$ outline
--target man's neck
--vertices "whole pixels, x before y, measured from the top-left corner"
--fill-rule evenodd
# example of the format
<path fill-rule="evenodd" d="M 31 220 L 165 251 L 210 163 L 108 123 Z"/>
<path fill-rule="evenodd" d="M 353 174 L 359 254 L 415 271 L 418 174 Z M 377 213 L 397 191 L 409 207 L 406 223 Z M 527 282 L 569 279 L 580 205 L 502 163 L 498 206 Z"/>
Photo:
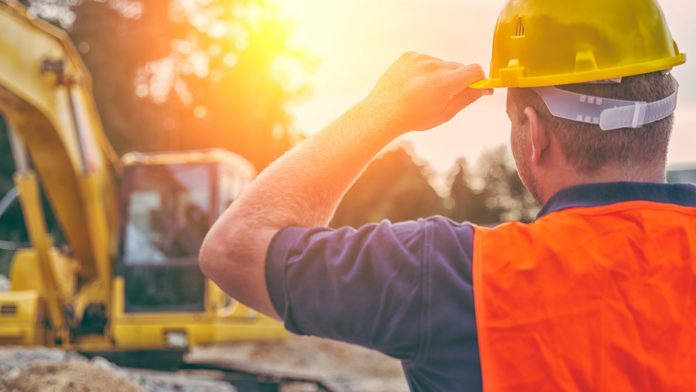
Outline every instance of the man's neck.
<path fill-rule="evenodd" d="M 626 182 L 647 183 L 666 183 L 665 170 L 665 165 L 655 165 L 647 167 L 632 167 L 618 166 L 604 167 L 593 173 L 581 173 L 573 170 L 571 173 L 565 172 L 562 176 L 560 172 L 548 177 L 554 179 L 554 181 L 545 182 L 543 190 L 544 191 L 542 204 L 546 203 L 549 199 L 562 190 L 575 186 L 600 183 Z"/>

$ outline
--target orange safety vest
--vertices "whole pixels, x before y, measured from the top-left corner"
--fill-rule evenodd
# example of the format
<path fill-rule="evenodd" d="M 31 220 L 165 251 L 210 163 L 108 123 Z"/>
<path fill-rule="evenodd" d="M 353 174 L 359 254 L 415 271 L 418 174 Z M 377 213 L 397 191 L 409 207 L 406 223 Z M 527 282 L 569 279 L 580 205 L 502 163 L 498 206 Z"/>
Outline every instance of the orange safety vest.
<path fill-rule="evenodd" d="M 474 248 L 473 283 L 484 391 L 696 391 L 696 208 L 644 201 L 631 201 L 599 207 L 567 209 L 550 214 L 531 224 L 511 223 L 494 229 L 476 228 Z"/>

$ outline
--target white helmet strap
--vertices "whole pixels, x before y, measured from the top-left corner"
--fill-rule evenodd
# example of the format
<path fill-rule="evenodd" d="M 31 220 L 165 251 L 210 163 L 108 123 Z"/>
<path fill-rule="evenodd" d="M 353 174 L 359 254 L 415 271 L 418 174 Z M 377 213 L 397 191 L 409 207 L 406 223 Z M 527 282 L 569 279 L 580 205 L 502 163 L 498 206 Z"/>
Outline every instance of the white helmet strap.
<path fill-rule="evenodd" d="M 574 121 L 598 125 L 604 131 L 628 128 L 640 128 L 668 117 L 674 113 L 677 103 L 678 89 L 671 95 L 661 100 L 649 103 L 596 97 L 567 91 L 554 87 L 532 88 L 542 99 L 553 116 Z"/>

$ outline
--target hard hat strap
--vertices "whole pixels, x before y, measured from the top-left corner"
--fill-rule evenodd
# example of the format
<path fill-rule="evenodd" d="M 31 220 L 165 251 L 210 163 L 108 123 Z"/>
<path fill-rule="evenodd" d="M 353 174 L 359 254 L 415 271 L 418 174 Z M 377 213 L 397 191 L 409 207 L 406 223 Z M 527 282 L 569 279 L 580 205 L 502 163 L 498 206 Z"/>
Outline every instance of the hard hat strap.
<path fill-rule="evenodd" d="M 640 128 L 668 117 L 676 110 L 678 90 L 668 97 L 658 101 L 649 103 L 596 97 L 563 90 L 553 87 L 532 88 L 544 101 L 551 114 L 557 117 L 580 122 L 597 125 L 605 131 L 627 128 Z"/>

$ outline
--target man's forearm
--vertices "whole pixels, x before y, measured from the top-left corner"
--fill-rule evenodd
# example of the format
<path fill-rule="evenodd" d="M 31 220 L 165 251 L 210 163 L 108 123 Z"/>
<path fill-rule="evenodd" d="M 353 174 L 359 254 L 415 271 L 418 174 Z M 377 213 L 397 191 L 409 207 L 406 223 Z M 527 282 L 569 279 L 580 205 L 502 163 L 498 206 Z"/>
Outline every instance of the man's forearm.
<path fill-rule="evenodd" d="M 327 226 L 345 193 L 379 152 L 392 140 L 399 135 L 394 125 L 387 122 L 374 107 L 361 102 L 316 135 L 306 140 L 275 162 L 261 174 L 229 211 L 237 219 L 251 219 L 255 224 L 277 229 L 287 226 Z"/>
<path fill-rule="evenodd" d="M 221 259 L 249 260 L 247 264 L 252 264 L 261 257 L 259 250 L 265 251 L 276 232 L 285 226 L 327 226 L 344 194 L 376 155 L 390 142 L 394 133 L 387 128 L 391 125 L 386 123 L 375 113 L 371 113 L 371 107 L 360 103 L 316 135 L 306 140 L 268 167 L 231 206 L 215 224 L 206 238 L 201 258 L 215 258 L 202 266 L 225 291 L 239 298 L 238 291 L 265 290 L 265 286 L 259 287 L 248 287 L 218 278 Z M 264 301 L 246 300 L 247 304 L 269 314 L 274 314 L 269 300 Z M 265 294 L 258 292 L 256 298 Z"/>
<path fill-rule="evenodd" d="M 303 142 L 266 169 L 217 221 L 206 237 L 200 254 L 200 264 L 205 274 L 215 281 L 224 291 L 242 302 L 270 315 L 275 315 L 266 287 L 264 268 L 265 256 L 273 236 L 282 228 L 288 226 L 327 226 L 344 194 L 372 160 L 390 141 L 408 131 L 427 130 L 448 121 L 462 109 L 482 96 L 485 92 L 468 89 L 469 85 L 485 76 L 480 66 L 468 66 L 414 53 L 406 53 L 385 73 L 369 96 L 319 133 Z"/>

